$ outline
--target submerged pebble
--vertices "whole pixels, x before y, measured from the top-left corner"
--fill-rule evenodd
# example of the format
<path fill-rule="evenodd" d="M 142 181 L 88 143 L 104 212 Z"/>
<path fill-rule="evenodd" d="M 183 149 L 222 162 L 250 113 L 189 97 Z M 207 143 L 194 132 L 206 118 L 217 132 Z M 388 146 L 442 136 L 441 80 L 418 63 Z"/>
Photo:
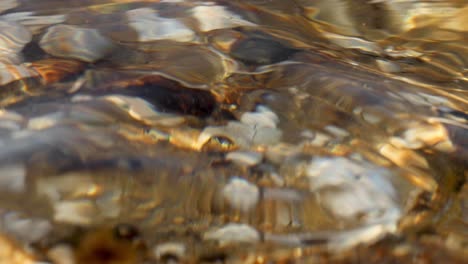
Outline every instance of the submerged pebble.
<path fill-rule="evenodd" d="M 240 165 L 248 166 L 252 166 L 256 165 L 260 163 L 262 159 L 262 155 L 260 153 L 254 152 L 250 152 L 232 151 L 234 152 L 230 152 L 226 155 L 226 159 Z"/>
<path fill-rule="evenodd" d="M 389 172 L 383 168 L 379 168 L 369 164 L 361 164 L 339 157 L 335 158 L 315 158 L 307 168 L 307 175 L 309 179 L 311 190 L 319 193 L 322 204 L 336 216 L 345 219 L 361 219 L 365 222 L 371 223 L 383 221 L 397 221 L 401 213 L 401 209 L 396 202 L 397 196 L 397 191 L 393 186 L 389 179 L 391 176 Z"/>
<path fill-rule="evenodd" d="M 199 27 L 202 32 L 205 32 L 218 29 L 222 29 L 231 28 L 239 26 L 256 26 L 255 24 L 245 20 L 241 17 L 235 13 L 230 12 L 226 7 L 215 5 L 201 5 L 194 7 L 190 10 L 192 16 L 198 20 Z"/>
<path fill-rule="evenodd" d="M 74 224 L 81 225 L 88 225 L 92 223 L 94 218 L 98 212 L 96 207 L 89 201 L 84 200 L 80 201 L 63 201 L 55 202 L 54 207 L 54 221 L 62 223 Z"/>
<path fill-rule="evenodd" d="M 16 7 L 19 4 L 17 0 L 4 0 L 4 2 L 3 0 L 1 4 L 0 2 L 0 12 L 2 12 L 9 9 Z"/>
<path fill-rule="evenodd" d="M 269 64 L 276 63 L 287 60 L 297 51 L 275 40 L 261 37 L 254 37 L 256 36 L 245 39 L 235 43 L 231 50 L 231 54 L 234 58 L 243 62 L 249 65 L 264 65 Z"/>
<path fill-rule="evenodd" d="M 347 261 L 400 262 L 440 262 L 437 258 L 426 261 L 426 256 L 436 254 L 448 263 L 459 263 L 443 255 L 456 256 L 464 249 L 463 230 L 465 188 L 468 126 L 465 30 L 462 23 L 466 9 L 453 1 L 420 3 L 416 1 L 363 1 L 359 4 L 340 4 L 336 1 L 190 1 L 164 0 L 18 1 L 0 0 L 0 197 L 0 257 L 38 254 L 37 259 L 66 264 L 165 262 L 194 263 L 278 263 Z M 121 220 L 130 223 L 109 228 Z M 430 250 L 424 244 L 430 237 Z"/>
<path fill-rule="evenodd" d="M 130 26 L 134 28 L 138 33 L 138 41 L 144 42 L 162 40 L 170 40 L 184 42 L 192 41 L 195 37 L 195 33 L 176 18 L 168 18 L 160 17 L 155 10 L 148 8 L 140 8 L 125 12 Z"/>
<path fill-rule="evenodd" d="M 250 210 L 254 208 L 258 202 L 260 198 L 260 191 L 258 187 L 242 178 L 232 178 L 226 186 L 222 189 L 223 196 L 229 203 L 233 208 L 238 209 L 245 212 Z"/>
<path fill-rule="evenodd" d="M 260 240 L 260 236 L 259 232 L 252 227 L 245 224 L 230 223 L 220 228 L 216 228 L 205 233 L 203 237 L 206 240 L 214 240 L 218 241 L 221 245 L 226 245 L 234 243 L 258 243 Z"/>
<path fill-rule="evenodd" d="M 11 164 L 7 165 L 0 165 L 0 189 L 4 192 L 23 192 L 25 188 L 26 180 L 26 169 L 24 165 L 20 164 Z"/>
<path fill-rule="evenodd" d="M 32 38 L 32 34 L 25 27 L 20 24 L 15 22 L 2 20 L 0 16 L 0 51 L 11 53 L 17 53 L 21 51 L 26 44 L 30 42 Z"/>
<path fill-rule="evenodd" d="M 56 25 L 50 27 L 41 39 L 39 43 L 42 49 L 53 56 L 81 60 L 87 62 L 94 62 L 109 54 L 113 46 L 110 40 L 103 36 L 95 29 L 85 28 L 69 25 Z"/>
<path fill-rule="evenodd" d="M 182 260 L 185 256 L 187 250 L 185 245 L 181 243 L 173 242 L 170 242 L 166 243 L 160 244 L 154 247 L 153 252 L 157 260 L 162 261 L 169 259 L 174 259 L 174 261 Z"/>

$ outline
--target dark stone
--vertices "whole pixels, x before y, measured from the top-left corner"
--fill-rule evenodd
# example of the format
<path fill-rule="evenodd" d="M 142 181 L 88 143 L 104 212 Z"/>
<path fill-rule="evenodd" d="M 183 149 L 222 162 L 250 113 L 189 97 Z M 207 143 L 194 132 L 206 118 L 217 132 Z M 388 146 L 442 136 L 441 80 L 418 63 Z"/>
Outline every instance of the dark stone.
<path fill-rule="evenodd" d="M 280 62 L 289 59 L 297 50 L 288 47 L 279 42 L 274 40 L 261 37 L 252 37 L 238 42 L 233 45 L 231 52 L 231 56 L 249 65 L 265 65 Z"/>
<path fill-rule="evenodd" d="M 155 106 L 157 110 L 164 112 L 170 112 L 205 117 L 211 115 L 215 109 L 216 103 L 214 96 L 207 90 L 195 89 L 183 86 L 183 85 L 176 81 L 165 78 L 161 76 L 148 76 L 140 79 L 135 82 L 131 82 L 127 87 L 110 87 L 111 91 L 114 93 L 138 97 L 143 99 Z"/>

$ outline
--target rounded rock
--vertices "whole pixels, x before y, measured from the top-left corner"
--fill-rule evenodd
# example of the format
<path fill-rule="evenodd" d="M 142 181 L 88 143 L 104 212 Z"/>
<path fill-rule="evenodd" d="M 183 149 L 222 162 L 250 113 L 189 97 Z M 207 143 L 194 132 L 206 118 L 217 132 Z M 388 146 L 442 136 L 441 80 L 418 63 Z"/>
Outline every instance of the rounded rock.
<path fill-rule="evenodd" d="M 76 59 L 88 62 L 94 62 L 106 56 L 112 50 L 112 42 L 102 35 L 95 29 L 82 28 L 70 25 L 57 25 L 49 28 L 46 33 L 42 38 L 40 42 L 40 47 L 45 51 L 53 56 Z"/>
<path fill-rule="evenodd" d="M 8 21 L 0 20 L 0 51 L 8 53 L 17 53 L 21 51 L 27 43 L 31 41 L 32 37 L 31 33 L 23 26 L 17 23 Z"/>

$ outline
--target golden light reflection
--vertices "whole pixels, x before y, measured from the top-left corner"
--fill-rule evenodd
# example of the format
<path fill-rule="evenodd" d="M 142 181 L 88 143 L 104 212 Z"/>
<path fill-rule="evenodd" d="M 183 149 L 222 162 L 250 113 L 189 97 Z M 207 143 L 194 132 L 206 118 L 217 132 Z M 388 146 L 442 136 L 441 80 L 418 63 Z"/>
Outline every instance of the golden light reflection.
<path fill-rule="evenodd" d="M 468 6 L 462 1 L 379 1 L 325 0 L 217 1 L 100 0 L 72 1 L 45 0 L 41 1 L 20 1 L 15 9 L 0 6 L 0 21 L 6 21 L 0 36 L 0 155 L 0 171 L 11 172 L 11 164 L 21 164 L 22 188 L 13 194 L 0 194 L 0 230 L 17 237 L 36 215 L 44 216 L 53 229 L 50 236 L 31 243 L 22 238 L 11 244 L 9 234 L 5 234 L 4 253 L 0 248 L 0 260 L 10 248 L 21 253 L 26 246 L 37 259 L 63 262 L 65 257 L 45 256 L 48 247 L 65 246 L 78 263 L 103 263 L 102 256 L 120 262 L 138 263 L 135 242 L 142 243 L 146 262 L 242 262 L 257 263 L 307 261 L 326 262 L 342 246 L 354 252 L 359 243 L 359 254 L 369 249 L 375 258 L 375 247 L 390 247 L 389 253 L 397 242 L 420 238 L 412 230 L 421 230 L 453 238 L 446 245 L 463 245 L 449 234 L 462 229 L 464 208 L 458 194 L 467 190 L 462 185 L 468 171 L 465 167 L 468 99 L 466 89 Z M 130 222 L 143 232 L 145 241 L 126 240 L 110 226 Z M 11 191 L 13 177 L 4 178 L 0 187 Z M 12 217 L 12 208 L 25 214 L 21 220 Z M 163 249 L 176 249 L 175 253 L 161 254 Z M 154 255 L 157 245 L 167 245 Z M 110 227 L 94 229 L 104 222 Z M 233 185 L 233 178 L 245 183 Z"/>

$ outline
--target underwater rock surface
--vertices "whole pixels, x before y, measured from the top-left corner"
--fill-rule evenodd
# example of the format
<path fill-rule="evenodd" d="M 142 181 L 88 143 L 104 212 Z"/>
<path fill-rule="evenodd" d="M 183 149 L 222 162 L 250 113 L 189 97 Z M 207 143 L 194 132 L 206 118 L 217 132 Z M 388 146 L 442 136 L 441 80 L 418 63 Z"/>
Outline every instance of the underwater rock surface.
<path fill-rule="evenodd" d="M 311 262 L 350 263 L 358 262 L 375 263 L 463 263 L 468 256 L 468 95 L 467 4 L 463 1 L 279 1 L 171 1 L 125 0 L 99 1 L 13 0 L 0 2 L 0 263 L 8 263 L 307 263 Z"/>

